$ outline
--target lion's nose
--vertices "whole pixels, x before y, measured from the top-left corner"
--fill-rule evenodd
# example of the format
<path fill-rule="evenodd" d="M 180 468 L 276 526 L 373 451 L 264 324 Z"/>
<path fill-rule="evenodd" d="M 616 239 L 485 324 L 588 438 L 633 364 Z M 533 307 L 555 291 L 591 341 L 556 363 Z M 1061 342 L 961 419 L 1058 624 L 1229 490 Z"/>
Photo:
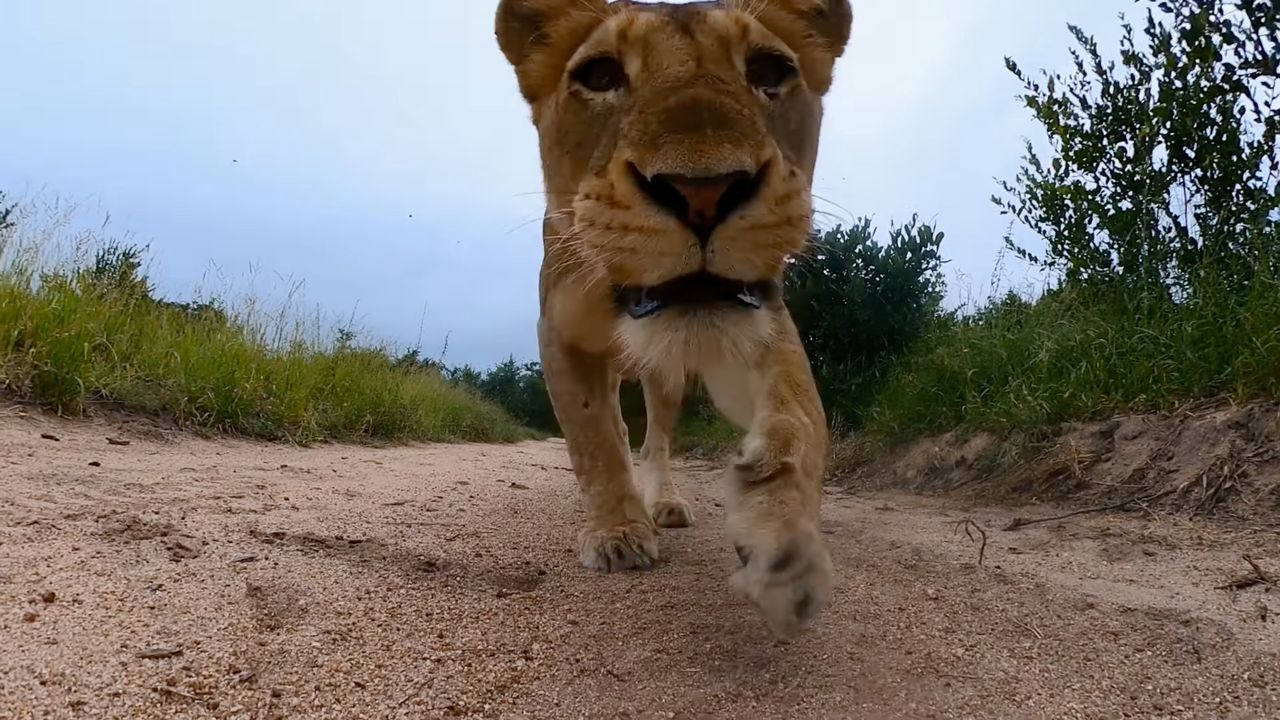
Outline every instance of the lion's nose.
<path fill-rule="evenodd" d="M 699 239 L 700 244 L 705 247 L 715 229 L 735 210 L 747 203 L 756 193 L 759 183 L 758 177 L 744 171 L 704 177 L 667 174 L 658 174 L 649 179 L 639 175 L 637 179 L 641 187 L 653 201 L 674 215 L 693 231 Z"/>

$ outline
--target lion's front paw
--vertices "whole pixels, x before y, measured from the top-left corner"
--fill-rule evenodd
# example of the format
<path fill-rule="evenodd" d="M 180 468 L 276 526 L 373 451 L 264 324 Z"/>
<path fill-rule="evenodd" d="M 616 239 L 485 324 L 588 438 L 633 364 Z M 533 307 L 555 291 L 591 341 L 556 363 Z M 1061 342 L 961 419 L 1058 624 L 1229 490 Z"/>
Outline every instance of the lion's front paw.
<path fill-rule="evenodd" d="M 738 482 L 748 484 L 767 482 L 783 475 L 798 472 L 798 459 L 800 455 L 800 445 L 798 424 L 789 418 L 775 417 L 766 423 L 761 423 L 761 427 L 746 436 L 731 461 L 731 467 Z"/>
<path fill-rule="evenodd" d="M 653 529 L 647 522 L 627 521 L 620 524 L 604 528 L 585 527 L 580 534 L 581 563 L 588 568 L 606 572 L 616 572 L 632 569 L 650 569 L 658 559 L 657 539 Z"/>
<path fill-rule="evenodd" d="M 687 528 L 693 524 L 693 515 L 691 507 L 688 502 L 680 498 L 668 498 L 653 502 L 649 509 L 651 515 L 656 525 L 661 528 Z"/>
<path fill-rule="evenodd" d="M 763 616 L 772 631 L 779 637 L 790 638 L 800 633 L 822 610 L 829 596 L 833 582 L 833 570 L 829 555 L 816 528 L 810 523 L 802 522 L 795 526 L 769 529 L 749 533 L 735 545 L 741 567 L 731 577 L 732 586 L 747 598 Z"/>

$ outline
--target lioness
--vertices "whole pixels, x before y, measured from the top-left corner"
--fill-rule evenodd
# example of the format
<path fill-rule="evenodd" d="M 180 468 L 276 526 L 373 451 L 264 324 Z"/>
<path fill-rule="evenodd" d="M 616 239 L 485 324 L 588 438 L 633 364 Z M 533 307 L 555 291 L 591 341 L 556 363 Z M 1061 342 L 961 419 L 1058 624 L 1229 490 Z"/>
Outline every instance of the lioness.
<path fill-rule="evenodd" d="M 826 420 L 806 354 L 780 292 L 785 259 L 804 248 L 811 232 L 811 187 L 825 94 L 849 37 L 852 13 L 847 0 L 727 0 L 682 4 L 594 0 L 501 0 L 496 15 L 497 43 L 513 67 L 539 136 L 546 197 L 538 338 L 549 394 L 562 429 L 588 517 L 579 537 L 582 564 L 606 572 L 650 567 L 658 557 L 657 529 L 689 526 L 694 517 L 669 472 L 669 447 L 687 379 L 700 376 L 720 412 L 747 432 L 729 470 L 729 527 L 741 565 L 731 580 L 780 636 L 794 635 L 821 611 L 832 586 L 832 566 L 818 525 L 828 442 Z M 635 478 L 619 401 L 620 380 L 639 377 L 644 393 L 648 426 Z"/>

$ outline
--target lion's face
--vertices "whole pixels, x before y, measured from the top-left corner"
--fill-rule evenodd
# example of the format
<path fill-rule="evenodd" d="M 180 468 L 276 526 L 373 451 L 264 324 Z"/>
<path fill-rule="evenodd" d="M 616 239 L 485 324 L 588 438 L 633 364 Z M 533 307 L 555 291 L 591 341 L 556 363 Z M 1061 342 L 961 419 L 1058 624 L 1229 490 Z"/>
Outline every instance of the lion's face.
<path fill-rule="evenodd" d="M 847 0 L 730 0 L 682 5 L 595 0 L 503 0 L 497 15 L 498 41 L 515 68 L 539 134 L 548 202 L 548 236 L 569 250 L 578 269 L 617 288 L 652 288 L 699 277 L 750 284 L 777 279 L 789 255 L 803 248 L 811 227 L 810 187 L 821 123 L 821 98 L 830 85 L 833 63 L 843 50 L 849 34 L 850 12 Z"/>

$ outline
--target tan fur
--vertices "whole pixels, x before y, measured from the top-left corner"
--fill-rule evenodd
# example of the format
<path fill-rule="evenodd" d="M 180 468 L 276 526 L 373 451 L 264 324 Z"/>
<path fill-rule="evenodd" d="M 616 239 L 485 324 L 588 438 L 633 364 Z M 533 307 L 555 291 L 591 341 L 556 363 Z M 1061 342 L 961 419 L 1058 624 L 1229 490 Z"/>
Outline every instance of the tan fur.
<path fill-rule="evenodd" d="M 795 633 L 822 608 L 832 584 L 832 568 L 817 526 L 828 440 L 825 417 L 797 331 L 781 298 L 756 311 L 679 308 L 637 321 L 616 309 L 614 287 L 652 287 L 700 269 L 739 282 L 780 281 L 787 257 L 803 249 L 812 224 L 811 186 L 822 116 L 821 97 L 831 86 L 834 64 L 848 41 L 851 15 L 847 0 L 728 0 L 679 5 L 597 0 L 501 0 L 494 22 L 499 46 L 512 65 L 538 131 L 547 201 L 538 335 L 549 392 L 564 433 L 588 518 L 579 539 L 583 564 L 608 571 L 649 567 L 658 559 L 657 527 L 683 527 L 694 519 L 670 475 L 669 446 L 686 380 L 701 375 L 721 411 L 747 431 L 742 447 L 729 469 L 730 531 L 743 561 L 731 583 L 751 601 L 780 636 Z M 701 246 L 695 234 L 642 190 L 636 175 L 706 177 L 742 171 L 760 177 L 755 197 L 725 218 Z M 638 472 L 633 466 L 617 401 L 621 378 L 638 376 L 644 387 L 649 420 Z M 746 79 L 747 58 L 763 49 L 789 59 L 798 72 L 775 91 L 757 90 Z M 626 85 L 615 91 L 589 92 L 571 77 L 581 63 L 602 56 L 615 58 L 625 71 Z"/>

